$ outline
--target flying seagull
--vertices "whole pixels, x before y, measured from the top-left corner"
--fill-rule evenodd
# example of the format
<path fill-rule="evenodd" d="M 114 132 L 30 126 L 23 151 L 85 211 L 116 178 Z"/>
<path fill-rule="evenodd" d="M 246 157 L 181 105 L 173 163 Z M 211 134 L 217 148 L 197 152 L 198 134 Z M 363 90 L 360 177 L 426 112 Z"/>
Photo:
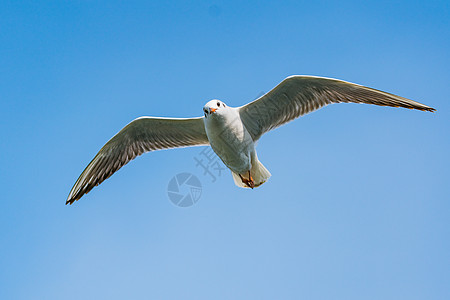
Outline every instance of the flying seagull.
<path fill-rule="evenodd" d="M 71 204 L 105 180 L 131 160 L 146 152 L 163 149 L 209 145 L 231 171 L 235 184 L 240 187 L 255 188 L 267 181 L 271 175 L 258 159 L 254 145 L 263 134 L 281 125 L 329 104 L 336 103 L 364 103 L 382 106 L 401 107 L 433 112 L 435 109 L 417 102 L 385 92 L 345 81 L 329 78 L 310 76 L 289 76 L 265 95 L 241 107 L 230 107 L 220 100 L 211 100 L 203 107 L 204 117 L 188 118 L 175 118 L 141 117 L 134 120 L 122 129 L 105 144 L 81 174 L 71 190 L 66 203 Z"/>

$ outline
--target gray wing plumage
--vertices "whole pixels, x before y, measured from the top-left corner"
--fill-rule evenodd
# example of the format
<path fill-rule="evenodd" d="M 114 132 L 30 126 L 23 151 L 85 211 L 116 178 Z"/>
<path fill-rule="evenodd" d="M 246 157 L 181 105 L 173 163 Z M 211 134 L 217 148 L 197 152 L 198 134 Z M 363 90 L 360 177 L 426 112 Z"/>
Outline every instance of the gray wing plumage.
<path fill-rule="evenodd" d="M 382 106 L 401 107 L 433 112 L 435 109 L 414 101 L 385 92 L 348 82 L 329 78 L 310 76 L 291 76 L 282 81 L 281 83 L 269 92 L 258 99 L 239 108 L 241 119 L 247 129 L 255 141 L 259 139 L 264 133 L 296 118 L 320 108 L 329 104 L 347 102 L 372 104 Z"/>
<path fill-rule="evenodd" d="M 205 145 L 210 145 L 205 131 L 203 118 L 190 118 L 182 119 L 141 117 L 131 122 L 107 142 L 88 165 L 79 177 L 69 194 L 66 204 L 70 204 L 79 199 L 93 188 L 98 185 L 131 160 L 146 152 L 156 150 L 183 147 Z"/>

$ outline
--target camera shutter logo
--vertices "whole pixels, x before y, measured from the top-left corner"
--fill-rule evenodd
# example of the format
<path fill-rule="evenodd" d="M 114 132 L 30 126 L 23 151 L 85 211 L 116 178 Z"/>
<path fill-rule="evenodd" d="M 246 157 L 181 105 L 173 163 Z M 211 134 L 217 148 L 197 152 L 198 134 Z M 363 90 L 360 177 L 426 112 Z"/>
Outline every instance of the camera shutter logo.
<path fill-rule="evenodd" d="M 181 207 L 188 207 L 193 205 L 198 202 L 201 196 L 202 190 L 202 186 L 200 181 L 195 175 L 186 172 L 178 174 L 172 178 L 169 182 L 167 191 L 169 199 L 174 205 Z"/>

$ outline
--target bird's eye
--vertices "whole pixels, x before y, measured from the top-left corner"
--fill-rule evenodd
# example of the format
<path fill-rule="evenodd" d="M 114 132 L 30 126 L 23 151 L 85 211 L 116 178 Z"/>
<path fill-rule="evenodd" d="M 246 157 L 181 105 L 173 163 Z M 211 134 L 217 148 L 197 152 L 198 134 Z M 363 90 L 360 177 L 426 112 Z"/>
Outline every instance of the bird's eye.
<path fill-rule="evenodd" d="M 217 106 L 220 107 L 220 102 L 217 102 Z"/>

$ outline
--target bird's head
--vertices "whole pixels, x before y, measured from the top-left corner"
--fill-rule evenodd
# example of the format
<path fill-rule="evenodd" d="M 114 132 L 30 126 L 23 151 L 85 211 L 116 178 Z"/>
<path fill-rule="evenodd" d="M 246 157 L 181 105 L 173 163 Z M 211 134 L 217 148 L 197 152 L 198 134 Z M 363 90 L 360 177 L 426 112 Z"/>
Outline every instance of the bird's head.
<path fill-rule="evenodd" d="M 207 118 L 212 115 L 217 114 L 219 114 L 227 109 L 227 106 L 222 101 L 215 99 L 216 100 L 212 100 L 205 104 L 204 108 L 203 106 L 203 111 L 206 118 Z"/>

